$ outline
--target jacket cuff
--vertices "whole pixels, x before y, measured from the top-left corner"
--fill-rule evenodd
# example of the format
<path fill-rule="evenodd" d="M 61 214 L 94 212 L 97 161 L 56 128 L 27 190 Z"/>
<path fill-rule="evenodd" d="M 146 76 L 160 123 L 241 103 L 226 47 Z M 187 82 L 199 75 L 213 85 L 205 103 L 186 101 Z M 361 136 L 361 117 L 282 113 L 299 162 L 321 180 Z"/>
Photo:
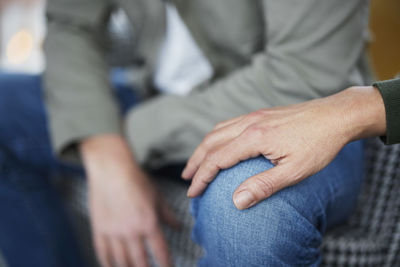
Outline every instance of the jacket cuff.
<path fill-rule="evenodd" d="M 122 134 L 121 119 L 118 113 L 109 113 L 101 112 L 101 116 L 98 111 L 84 113 L 79 117 L 69 114 L 64 118 L 59 114 L 58 119 L 53 120 L 53 125 L 51 125 L 52 131 L 53 148 L 56 155 L 59 158 L 63 161 L 74 164 L 80 164 L 81 160 L 79 148 L 79 143 L 84 139 L 93 136 L 104 134 Z"/>
<path fill-rule="evenodd" d="M 379 82 L 374 83 L 373 86 L 377 88 L 381 94 L 384 102 L 386 113 L 386 136 L 381 137 L 385 144 L 391 144 L 400 143 L 400 79 L 395 79 Z"/>

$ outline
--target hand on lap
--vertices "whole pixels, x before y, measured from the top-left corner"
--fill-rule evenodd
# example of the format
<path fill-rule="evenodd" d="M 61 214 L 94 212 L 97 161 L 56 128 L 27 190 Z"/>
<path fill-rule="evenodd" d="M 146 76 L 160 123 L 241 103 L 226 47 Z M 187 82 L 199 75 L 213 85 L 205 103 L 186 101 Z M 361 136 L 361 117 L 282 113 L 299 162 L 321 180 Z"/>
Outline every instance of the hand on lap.
<path fill-rule="evenodd" d="M 354 139 L 373 135 L 370 125 L 382 119 L 382 98 L 376 97 L 379 92 L 371 87 L 354 87 L 332 96 L 286 107 L 264 109 L 220 123 L 205 138 L 195 151 L 189 160 L 182 174 L 183 178 L 187 180 L 192 179 L 192 183 L 188 191 L 188 197 L 196 197 L 202 194 L 208 185 L 215 178 L 219 171 L 233 166 L 241 161 L 262 155 L 273 163 L 276 167 L 251 177 L 244 182 L 234 191 L 233 200 L 238 209 L 246 209 L 286 187 L 293 185 L 323 169 L 327 164 L 331 162 L 344 145 Z M 371 105 L 369 112 L 360 110 L 360 106 Z M 378 125 L 381 134 L 383 125 Z M 369 121 L 367 126 L 364 117 Z"/>

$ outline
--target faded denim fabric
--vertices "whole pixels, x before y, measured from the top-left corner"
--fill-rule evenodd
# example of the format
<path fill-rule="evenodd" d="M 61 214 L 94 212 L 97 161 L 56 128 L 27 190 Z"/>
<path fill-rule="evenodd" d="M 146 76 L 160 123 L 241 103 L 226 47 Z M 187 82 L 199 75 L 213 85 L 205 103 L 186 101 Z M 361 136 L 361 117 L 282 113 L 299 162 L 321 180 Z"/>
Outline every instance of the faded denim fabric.
<path fill-rule="evenodd" d="M 363 141 L 358 141 L 347 145 L 330 165 L 315 175 L 291 187 L 285 189 L 277 193 L 248 210 L 240 211 L 236 209 L 232 201 L 232 195 L 235 189 L 245 180 L 250 177 L 273 167 L 272 163 L 263 157 L 259 157 L 242 162 L 232 168 L 221 171 L 217 177 L 209 186 L 203 195 L 192 201 L 192 213 L 196 221 L 193 232 L 193 240 L 204 248 L 204 257 L 199 261 L 199 266 L 232 266 L 236 267 L 247 266 L 318 266 L 321 259 L 320 248 L 323 235 L 326 230 L 345 221 L 354 210 L 363 176 Z"/>

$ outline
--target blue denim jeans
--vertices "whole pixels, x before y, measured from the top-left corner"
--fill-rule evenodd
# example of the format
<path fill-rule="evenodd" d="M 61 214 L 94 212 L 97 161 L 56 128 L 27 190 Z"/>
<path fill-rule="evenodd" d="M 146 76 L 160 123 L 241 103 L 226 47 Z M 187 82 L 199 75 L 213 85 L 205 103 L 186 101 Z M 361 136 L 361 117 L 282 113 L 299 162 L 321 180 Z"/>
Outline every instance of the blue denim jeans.
<path fill-rule="evenodd" d="M 40 76 L 34 76 L 0 73 L 0 215 L 0 249 L 9 266 L 38 266 L 45 267 L 49 266 L 66 267 L 72 266 L 77 267 L 86 265 L 81 255 L 62 202 L 58 193 L 53 186 L 52 179 L 55 175 L 64 175 L 68 177 L 83 176 L 83 170 L 77 166 L 69 166 L 61 163 L 53 156 L 48 132 L 46 114 L 43 101 L 41 80 Z M 117 96 L 124 100 L 121 104 L 121 112 L 126 111 L 132 103 L 137 101 L 131 90 L 117 83 Z"/>
<path fill-rule="evenodd" d="M 214 181 L 210 184 L 204 194 L 192 201 L 192 213 L 195 219 L 195 223 L 192 239 L 203 247 L 205 253 L 198 266 L 232 266 L 236 267 L 247 266 L 318 266 L 321 259 L 320 247 L 323 235 L 327 229 L 344 222 L 352 212 L 355 206 L 363 176 L 363 141 L 358 141 L 347 145 L 330 165 L 315 175 L 291 187 L 285 189 L 277 193 L 248 210 L 240 211 L 236 209 L 232 201 L 232 195 L 235 189 L 245 180 L 249 177 L 274 167 L 269 161 L 262 157 L 247 160 L 229 169 L 221 171 Z"/>

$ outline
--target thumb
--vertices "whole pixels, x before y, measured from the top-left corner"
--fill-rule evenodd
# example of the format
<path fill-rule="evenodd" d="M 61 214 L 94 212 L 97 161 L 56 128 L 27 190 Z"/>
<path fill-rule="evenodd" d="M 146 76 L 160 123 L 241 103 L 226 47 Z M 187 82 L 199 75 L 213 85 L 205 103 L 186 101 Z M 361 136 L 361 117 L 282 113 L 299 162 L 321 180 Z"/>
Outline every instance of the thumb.
<path fill-rule="evenodd" d="M 283 165 L 278 165 L 268 170 L 258 174 L 249 178 L 240 185 L 235 191 L 233 195 L 233 201 L 236 207 L 240 210 L 246 209 L 254 205 L 267 198 L 278 191 L 292 184 L 290 177 L 293 176 L 293 171 L 291 171 L 288 165 L 281 164 Z"/>

